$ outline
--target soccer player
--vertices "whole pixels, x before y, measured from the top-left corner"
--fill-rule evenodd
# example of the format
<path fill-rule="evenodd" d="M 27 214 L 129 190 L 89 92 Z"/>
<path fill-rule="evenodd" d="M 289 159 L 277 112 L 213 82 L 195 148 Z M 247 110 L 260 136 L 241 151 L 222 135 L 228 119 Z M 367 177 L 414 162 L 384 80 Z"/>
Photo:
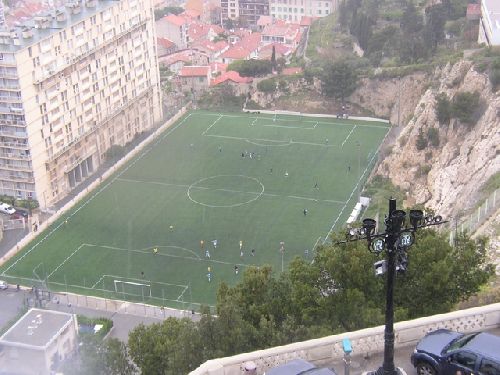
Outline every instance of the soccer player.
<path fill-rule="evenodd" d="M 154 255 L 157 255 L 158 251 L 158 249 L 156 246 L 153 250 Z"/>
<path fill-rule="evenodd" d="M 214 239 L 212 242 L 214 249 L 218 248 L 217 247 L 218 242 L 217 239 Z"/>
<path fill-rule="evenodd" d="M 212 268 L 208 267 L 208 272 L 206 276 L 207 276 L 208 282 L 211 282 L 212 275 L 211 270 L 211 269 Z"/>
<path fill-rule="evenodd" d="M 303 211 L 304 216 L 307 216 L 308 210 L 305 208 Z"/>
<path fill-rule="evenodd" d="M 239 272 L 239 268 L 236 264 L 234 267 L 234 271 L 237 276 Z"/>
<path fill-rule="evenodd" d="M 314 186 L 315 189 L 319 189 L 319 186 L 317 182 L 316 182 Z"/>
<path fill-rule="evenodd" d="M 251 256 L 255 256 L 255 249 L 252 249 L 251 252 Z"/>
<path fill-rule="evenodd" d="M 243 242 L 241 239 L 239 242 L 239 247 L 241 251 L 243 246 Z"/>
<path fill-rule="evenodd" d="M 204 240 L 200 240 L 200 247 L 203 251 L 204 245 Z"/>
<path fill-rule="evenodd" d="M 174 227 L 173 225 L 169 225 L 171 226 L 169 227 L 170 231 L 173 231 Z"/>
<path fill-rule="evenodd" d="M 286 170 L 285 172 L 285 177 L 288 177 L 289 175 L 289 174 Z"/>
<path fill-rule="evenodd" d="M 205 257 L 210 259 L 210 254 L 208 248 L 205 250 Z"/>
<path fill-rule="evenodd" d="M 327 137 L 325 140 L 325 144 L 328 145 L 329 143 L 329 141 Z"/>
<path fill-rule="evenodd" d="M 218 150 L 219 148 L 219 152 L 222 152 L 222 148 L 219 144 Z"/>

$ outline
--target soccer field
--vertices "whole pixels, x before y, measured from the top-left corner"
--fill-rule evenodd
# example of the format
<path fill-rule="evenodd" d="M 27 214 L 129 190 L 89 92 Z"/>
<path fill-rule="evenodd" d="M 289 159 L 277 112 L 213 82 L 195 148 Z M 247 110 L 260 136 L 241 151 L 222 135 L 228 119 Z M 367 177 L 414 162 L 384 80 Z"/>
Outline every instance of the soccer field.
<path fill-rule="evenodd" d="M 315 244 L 325 241 L 331 231 L 344 225 L 357 200 L 358 192 L 376 160 L 378 148 L 389 129 L 386 123 L 286 115 L 223 114 L 198 111 L 189 113 L 159 136 L 136 157 L 101 185 L 0 269 L 2 278 L 28 286 L 42 282 L 51 289 L 120 299 L 135 300 L 178 308 L 198 308 L 200 304 L 214 305 L 218 285 L 222 280 L 232 285 L 239 280 L 247 266 L 269 264 L 279 273 L 295 255 L 312 259 Z"/>

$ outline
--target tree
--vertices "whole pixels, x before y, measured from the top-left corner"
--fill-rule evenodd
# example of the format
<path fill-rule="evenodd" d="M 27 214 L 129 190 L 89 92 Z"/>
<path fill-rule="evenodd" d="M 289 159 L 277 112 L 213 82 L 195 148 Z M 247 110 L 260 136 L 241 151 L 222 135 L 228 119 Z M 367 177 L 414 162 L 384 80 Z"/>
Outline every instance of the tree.
<path fill-rule="evenodd" d="M 273 69 L 276 69 L 276 52 L 274 44 L 272 47 L 271 62 L 271 64 Z"/>
<path fill-rule="evenodd" d="M 436 105 L 435 110 L 437 118 L 440 124 L 449 124 L 451 117 L 451 103 L 446 94 L 445 93 L 441 93 L 436 96 Z"/>
<path fill-rule="evenodd" d="M 416 141 L 416 149 L 420 151 L 424 150 L 427 146 L 428 145 L 428 141 L 424 135 L 422 129 L 419 129 L 419 132 Z"/>
<path fill-rule="evenodd" d="M 126 345 L 122 342 L 113 338 L 103 341 L 99 336 L 93 335 L 84 335 L 81 347 L 80 345 L 81 365 L 75 372 L 75 368 L 71 368 L 71 373 L 76 373 L 79 375 L 132 375 L 136 373 L 135 366 L 129 360 Z"/>
<path fill-rule="evenodd" d="M 130 332 L 129 337 L 129 349 L 130 355 L 133 360 L 139 367 L 143 373 L 155 375 L 178 374 L 188 373 L 203 362 L 203 342 L 199 334 L 196 323 L 186 318 L 182 319 L 169 318 L 161 323 L 153 324 L 149 326 L 140 325 Z"/>
<path fill-rule="evenodd" d="M 470 125 L 474 125 L 478 119 L 479 115 L 478 110 L 480 107 L 480 96 L 478 92 L 460 92 L 462 93 L 457 93 L 453 99 L 452 105 L 452 109 L 453 117 L 457 118 L 463 123 Z"/>
<path fill-rule="evenodd" d="M 228 65 L 228 70 L 237 71 L 241 76 L 248 77 L 253 77 L 266 75 L 272 72 L 272 65 L 271 61 L 267 60 L 255 60 L 253 59 L 249 60 L 238 60 Z"/>
<path fill-rule="evenodd" d="M 343 102 L 345 98 L 352 94 L 357 87 L 358 73 L 356 69 L 352 65 L 345 61 L 341 61 L 330 64 L 323 67 L 321 78 L 322 82 L 322 91 L 327 96 L 339 99 Z"/>
<path fill-rule="evenodd" d="M 446 12 L 445 7 L 441 4 L 437 4 L 430 7 L 426 8 L 426 17 L 427 21 L 425 25 L 424 33 L 424 37 L 427 47 L 434 51 L 440 41 L 444 39 L 444 28 L 446 21 Z"/>

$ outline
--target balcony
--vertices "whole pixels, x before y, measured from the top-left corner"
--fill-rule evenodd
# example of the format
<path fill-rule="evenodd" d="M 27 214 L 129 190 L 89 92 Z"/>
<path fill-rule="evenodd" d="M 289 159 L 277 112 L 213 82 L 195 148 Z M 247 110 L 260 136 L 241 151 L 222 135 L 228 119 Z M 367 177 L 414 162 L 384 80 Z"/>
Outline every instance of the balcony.
<path fill-rule="evenodd" d="M 26 121 L 22 120 L 3 119 L 0 118 L 0 126 L 2 125 L 6 125 L 16 127 L 26 127 Z"/>
<path fill-rule="evenodd" d="M 2 163 L 1 159 L 0 162 L 0 170 L 16 171 L 27 172 L 32 172 L 32 167 L 28 165 L 15 165 L 7 163 Z"/>
<path fill-rule="evenodd" d="M 10 148 L 19 149 L 25 150 L 29 148 L 29 146 L 27 143 L 13 142 L 9 142 L 3 141 L 5 142 L 0 141 L 0 147 Z"/>
<path fill-rule="evenodd" d="M 26 155 L 18 153 L 1 153 L 0 151 L 0 157 L 1 159 L 20 160 L 24 160 L 28 161 L 31 160 L 31 155 Z M 1 146 L 1 142 L 0 144 Z"/>
<path fill-rule="evenodd" d="M 27 139 L 28 137 L 26 132 L 17 132 L 9 130 L 1 130 L 0 128 L 0 136 L 3 136 L 15 138 Z"/>
<path fill-rule="evenodd" d="M 0 173 L 0 181 L 15 182 L 21 182 L 30 183 L 34 183 L 34 178 L 31 176 L 25 176 L 11 175 L 7 175 Z"/>
<path fill-rule="evenodd" d="M 20 86 L 19 83 L 11 84 L 4 84 L 0 83 L 0 89 L 9 90 L 20 90 Z"/>

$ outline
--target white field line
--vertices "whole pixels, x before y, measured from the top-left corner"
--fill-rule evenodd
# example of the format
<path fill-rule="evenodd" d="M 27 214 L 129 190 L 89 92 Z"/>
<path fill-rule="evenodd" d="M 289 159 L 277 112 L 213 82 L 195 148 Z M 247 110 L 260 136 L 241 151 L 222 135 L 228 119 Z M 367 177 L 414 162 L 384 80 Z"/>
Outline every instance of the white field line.
<path fill-rule="evenodd" d="M 188 290 L 188 286 L 185 286 L 184 289 L 181 294 L 177 297 L 176 301 L 179 301 L 180 303 L 180 300 L 183 296 L 186 291 Z"/>
<path fill-rule="evenodd" d="M 333 125 L 348 126 L 352 126 L 352 123 L 334 122 L 336 121 L 330 122 L 325 121 L 309 120 L 305 120 L 301 122 L 307 123 L 318 124 Z M 259 117 L 251 116 L 226 115 L 225 115 L 223 117 L 234 118 L 259 119 L 271 119 L 275 116 L 272 115 Z M 390 126 L 381 126 L 366 124 L 358 124 L 358 126 L 363 127 L 378 128 L 386 130 L 390 128 Z M 296 122 L 300 120 L 294 119 L 280 119 L 277 121 Z M 218 114 L 210 114 L 205 113 L 203 114 L 197 114 L 195 115 L 212 116 L 221 116 Z"/>
<path fill-rule="evenodd" d="M 338 204 L 343 204 L 347 202 L 335 200 L 329 199 L 318 199 L 309 197 L 305 197 L 292 195 L 283 195 L 268 193 L 263 193 L 251 191 L 235 190 L 223 188 L 213 188 L 193 186 L 192 189 L 205 190 L 217 191 L 233 193 L 237 193 L 257 195 L 261 195 L 271 197 L 298 199 L 320 202 Z M 174 184 L 158 182 L 152 182 L 140 180 L 124 179 L 122 178 L 117 181 L 131 182 L 134 183 L 155 184 L 159 185 L 186 188 L 192 185 Z M 101 247 L 107 247 L 106 245 Z"/>
<path fill-rule="evenodd" d="M 324 245 L 329 238 L 335 226 L 340 218 L 348 203 L 351 199 L 358 186 L 361 182 L 361 181 L 368 170 L 368 168 L 377 155 L 378 153 L 389 133 L 389 131 L 388 131 L 375 152 L 374 152 L 367 165 L 355 186 L 354 187 L 352 191 L 341 210 L 339 214 L 333 223 L 323 242 Z"/>
<path fill-rule="evenodd" d="M 292 129 L 310 130 L 314 130 L 316 128 L 314 127 L 305 127 L 297 126 L 279 125 L 269 124 L 265 124 L 260 126 L 267 127 L 281 128 Z"/>
<path fill-rule="evenodd" d="M 307 142 L 288 140 L 290 141 L 285 141 L 266 139 L 251 139 L 239 137 L 219 135 L 210 134 L 206 134 L 205 136 L 221 138 L 228 139 L 240 140 L 244 141 L 260 146 L 272 147 L 277 146 L 288 146 L 292 144 L 298 144 L 314 146 L 318 147 L 335 147 L 335 145 L 329 145 L 322 143 Z M 273 143 L 279 143 L 275 145 L 261 145 L 252 141 L 268 142 Z"/>
<path fill-rule="evenodd" d="M 65 259 L 46 277 L 46 280 L 50 280 L 48 279 L 61 267 L 75 254 L 83 247 L 88 245 L 84 243 L 83 243 Z M 93 245 L 89 245 L 87 246 L 91 246 Z"/>
<path fill-rule="evenodd" d="M 204 135 L 223 117 L 224 116 L 220 115 L 219 116 L 206 130 L 205 128 L 205 131 L 201 134 Z"/>
<path fill-rule="evenodd" d="M 251 126 L 255 126 L 255 124 L 258 119 L 259 118 L 254 118 L 253 123 L 252 121 Z"/>
<path fill-rule="evenodd" d="M 136 159 L 130 162 L 130 164 L 121 171 L 111 180 L 103 186 L 98 190 L 91 196 L 79 207 L 68 216 L 67 215 L 66 220 L 74 216 L 83 208 L 118 179 L 122 175 L 138 161 L 150 152 L 154 148 L 152 147 L 156 145 L 184 123 L 192 115 L 190 113 L 176 125 L 165 132 L 165 134 L 157 139 L 158 140 L 152 142 L 143 153 L 136 157 Z M 6 275 L 6 273 L 20 261 L 23 259 L 34 250 L 65 223 L 65 221 L 61 221 L 61 223 L 56 226 L 39 241 L 32 246 L 29 250 L 7 268 L 3 271 L 2 275 Z"/>
<path fill-rule="evenodd" d="M 351 130 L 347 136 L 344 140 L 341 145 L 342 148 L 346 142 L 354 131 L 356 129 L 357 125 L 355 125 Z"/>

